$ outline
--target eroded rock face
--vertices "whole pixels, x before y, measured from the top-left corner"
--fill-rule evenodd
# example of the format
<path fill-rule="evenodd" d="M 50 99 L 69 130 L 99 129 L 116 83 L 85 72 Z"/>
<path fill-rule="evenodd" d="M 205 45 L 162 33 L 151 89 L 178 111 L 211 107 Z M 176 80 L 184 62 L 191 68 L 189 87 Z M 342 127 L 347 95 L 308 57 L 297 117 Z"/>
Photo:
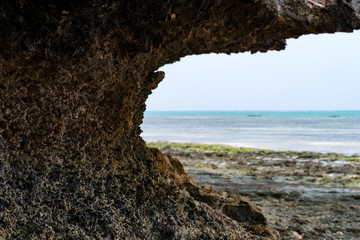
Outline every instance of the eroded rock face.
<path fill-rule="evenodd" d="M 276 239 L 279 235 L 269 227 L 260 210 L 240 198 L 224 196 L 197 185 L 183 172 L 177 162 L 147 148 L 139 136 L 146 98 L 164 77 L 164 73 L 155 71 L 160 67 L 189 54 L 278 50 L 285 48 L 284 39 L 310 33 L 349 31 L 360 27 L 359 1 L 303 1 L 269 0 L 259 1 L 209 0 L 175 1 L 97 1 L 41 1 L 3 0 L 0 4 L 0 229 L 0 238 L 9 239 L 103 238 L 118 239 L 247 239 Z M 246 213 L 254 212 L 253 217 L 245 217 Z"/>

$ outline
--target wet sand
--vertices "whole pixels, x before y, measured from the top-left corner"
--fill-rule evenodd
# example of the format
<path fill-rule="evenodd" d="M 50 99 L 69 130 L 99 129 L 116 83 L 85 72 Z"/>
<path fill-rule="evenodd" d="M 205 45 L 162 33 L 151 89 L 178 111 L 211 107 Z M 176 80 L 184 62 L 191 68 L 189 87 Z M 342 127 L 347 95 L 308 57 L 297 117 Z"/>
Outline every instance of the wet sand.
<path fill-rule="evenodd" d="M 360 156 L 347 156 L 335 153 L 325 154 L 306 152 L 284 152 L 244 148 L 234 148 L 222 146 L 193 144 L 180 144 L 161 142 L 156 143 L 148 143 L 149 146 L 158 148 L 164 153 L 176 157 L 182 162 L 187 173 L 191 175 L 200 185 L 211 184 L 219 191 L 224 191 L 230 193 L 236 193 L 247 197 L 255 204 L 262 208 L 274 228 L 279 231 L 283 239 L 360 239 Z"/>

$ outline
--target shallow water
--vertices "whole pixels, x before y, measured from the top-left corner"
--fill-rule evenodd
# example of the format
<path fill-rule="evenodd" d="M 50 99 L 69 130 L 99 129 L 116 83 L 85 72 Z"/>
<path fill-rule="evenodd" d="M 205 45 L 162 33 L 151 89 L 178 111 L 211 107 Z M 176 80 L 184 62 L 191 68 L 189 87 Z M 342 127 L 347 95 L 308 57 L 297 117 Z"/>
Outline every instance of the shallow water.
<path fill-rule="evenodd" d="M 304 151 L 319 152 L 323 153 L 334 152 L 350 155 L 360 153 L 360 111 L 316 112 L 309 112 L 146 112 L 142 126 L 143 131 L 142 137 L 147 141 L 195 142 L 194 143 L 227 144 L 237 146 L 278 150 Z"/>
<path fill-rule="evenodd" d="M 278 176 L 267 179 L 261 179 L 251 176 L 237 176 L 235 175 L 230 178 L 220 174 L 211 173 L 207 171 L 191 168 L 185 168 L 186 172 L 194 178 L 197 183 L 202 184 L 210 184 L 219 188 L 224 188 L 230 192 L 236 190 L 236 192 L 243 194 L 253 194 L 270 192 L 273 193 L 294 194 L 296 193 L 303 197 L 332 197 L 330 198 L 339 197 L 353 197 L 360 198 L 360 189 L 352 188 L 345 188 L 308 183 L 306 184 L 295 180 L 290 177 L 282 176 Z"/>

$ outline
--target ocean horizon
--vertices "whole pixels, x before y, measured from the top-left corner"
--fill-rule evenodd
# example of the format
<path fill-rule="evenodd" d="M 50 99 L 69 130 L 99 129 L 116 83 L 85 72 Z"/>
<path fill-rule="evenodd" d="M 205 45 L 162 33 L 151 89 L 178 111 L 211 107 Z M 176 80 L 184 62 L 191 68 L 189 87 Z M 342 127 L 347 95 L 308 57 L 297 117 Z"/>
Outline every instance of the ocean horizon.
<path fill-rule="evenodd" d="M 326 153 L 333 152 L 349 155 L 356 155 L 360 154 L 360 110 L 352 111 L 145 111 L 143 123 L 141 127 L 143 131 L 141 135 L 145 141 L 158 141 L 181 142 L 228 145 L 238 147 L 248 147 L 284 151 L 305 151 Z"/>

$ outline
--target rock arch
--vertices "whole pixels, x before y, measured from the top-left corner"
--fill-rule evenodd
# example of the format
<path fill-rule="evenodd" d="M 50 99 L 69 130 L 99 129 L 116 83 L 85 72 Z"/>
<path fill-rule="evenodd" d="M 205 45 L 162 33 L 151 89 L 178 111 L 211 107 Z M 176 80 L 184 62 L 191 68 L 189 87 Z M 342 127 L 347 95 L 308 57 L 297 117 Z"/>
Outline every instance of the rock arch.
<path fill-rule="evenodd" d="M 164 77 L 164 73 L 155 71 L 164 64 L 173 62 L 186 55 L 215 52 L 230 53 L 234 52 L 280 50 L 285 48 L 285 39 L 311 33 L 351 31 L 360 27 L 360 1 L 328 0 L 325 6 L 317 1 L 303 0 L 290 1 L 252 0 L 236 1 L 232 0 L 152 1 L 147 0 L 113 1 L 41 1 L 3 0 L 0 5 L 0 203 L 0 237 L 6 239 L 38 238 L 51 239 L 59 238 L 161 239 L 275 239 L 279 236 L 267 223 L 260 210 L 241 197 L 220 195 L 209 188 L 197 186 L 184 172 L 178 161 L 153 149 L 147 149 L 139 135 L 146 98 Z"/>

